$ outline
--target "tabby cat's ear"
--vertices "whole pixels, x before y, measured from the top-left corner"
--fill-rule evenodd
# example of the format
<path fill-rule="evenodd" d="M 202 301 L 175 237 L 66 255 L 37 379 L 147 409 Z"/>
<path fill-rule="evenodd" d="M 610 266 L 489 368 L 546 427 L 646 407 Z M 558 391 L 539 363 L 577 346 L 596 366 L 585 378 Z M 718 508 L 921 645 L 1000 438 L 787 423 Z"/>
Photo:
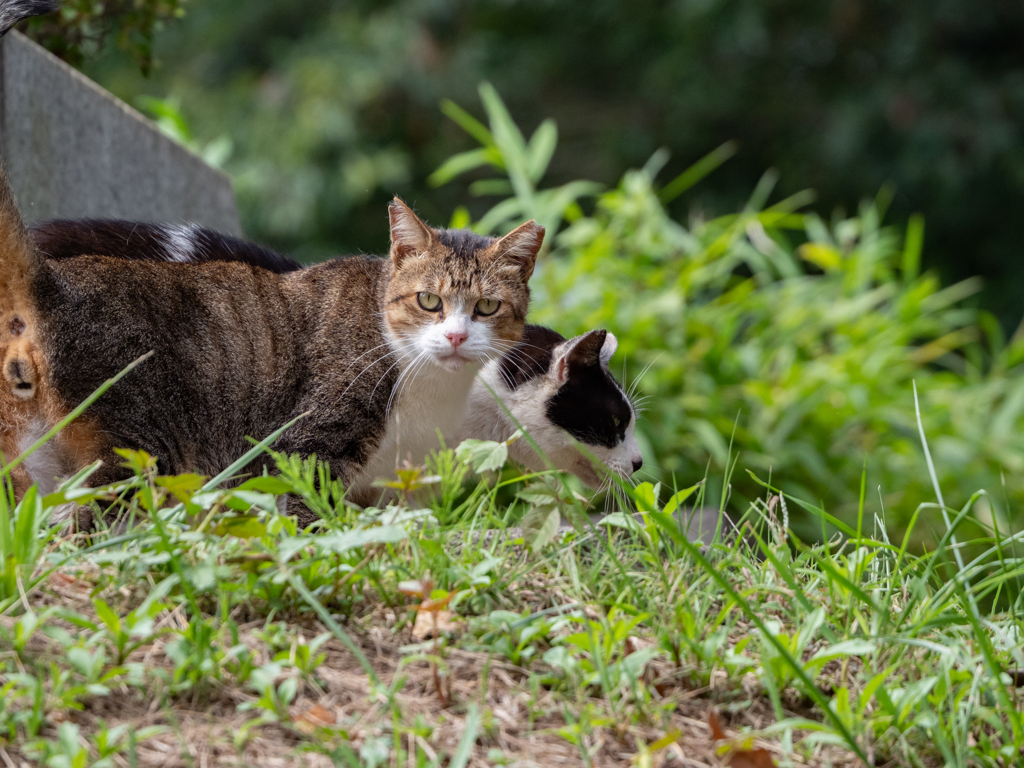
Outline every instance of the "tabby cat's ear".
<path fill-rule="evenodd" d="M 391 243 L 390 255 L 395 267 L 400 267 L 403 261 L 410 256 L 422 254 L 428 250 L 434 238 L 432 231 L 401 199 L 396 196 L 389 205 L 389 212 Z"/>
<path fill-rule="evenodd" d="M 613 350 L 616 343 L 614 336 L 603 329 L 598 329 L 566 341 L 557 349 L 552 367 L 552 371 L 559 384 L 564 384 L 567 380 L 571 371 L 575 368 L 581 368 L 595 366 L 605 361 L 604 354 L 607 339 L 611 337 Z"/>
<path fill-rule="evenodd" d="M 530 220 L 515 229 L 500 239 L 494 247 L 495 259 L 510 258 L 518 264 L 524 280 L 528 280 L 532 274 L 538 253 L 542 245 L 545 233 L 545 229 L 537 224 L 534 220 Z"/>

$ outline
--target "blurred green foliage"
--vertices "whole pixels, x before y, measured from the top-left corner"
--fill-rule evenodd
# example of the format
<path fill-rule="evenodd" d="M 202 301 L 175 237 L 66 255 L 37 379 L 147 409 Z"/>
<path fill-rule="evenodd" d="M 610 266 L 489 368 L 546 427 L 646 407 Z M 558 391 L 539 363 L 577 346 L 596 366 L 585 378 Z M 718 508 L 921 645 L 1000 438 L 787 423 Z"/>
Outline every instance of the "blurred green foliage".
<path fill-rule="evenodd" d="M 532 320 L 552 325 L 567 335 L 603 326 L 618 334 L 628 380 L 636 377 L 650 414 L 638 424 L 651 472 L 662 480 L 690 486 L 709 469 L 712 479 L 725 476 L 731 453 L 740 457 L 731 488 L 733 509 L 764 492 L 744 471 L 748 469 L 799 497 L 820 500 L 839 517 L 855 518 L 863 470 L 867 469 L 868 507 L 901 531 L 920 502 L 934 501 L 916 422 L 913 382 L 921 393 L 923 418 L 947 503 L 958 507 L 981 488 L 996 495 L 982 500 L 979 514 L 990 521 L 1006 513 L 1006 500 L 1019 511 L 1024 494 L 1024 334 L 1007 341 L 993 315 L 964 303 L 981 285 L 975 278 L 943 288 L 934 272 L 920 273 L 924 220 L 915 216 L 904 230 L 882 223 L 890 201 L 886 192 L 860 206 L 857 216 L 825 220 L 805 209 L 812 196 L 802 192 L 769 206 L 776 177 L 766 173 L 739 213 L 679 223 L 665 206 L 680 188 L 696 182 L 728 153 L 720 150 L 662 186 L 658 181 L 666 156 L 657 152 L 642 169 L 627 172 L 617 186 L 597 195 L 590 215 L 559 197 L 558 190 L 534 189 L 513 177 L 532 152 L 490 85 L 480 87 L 490 126 L 463 124 L 492 155 L 488 164 L 501 175 L 486 186 L 497 191 L 504 176 L 508 197 L 476 223 L 480 230 L 503 229 L 502 209 L 547 223 L 550 249 L 535 273 Z M 810 539 L 821 533 L 803 528 L 810 519 L 794 516 L 794 527 Z M 712 498 L 722 483 L 709 484 Z"/>
<path fill-rule="evenodd" d="M 97 55 L 107 42 L 114 42 L 119 50 L 128 54 L 143 73 L 149 73 L 152 63 L 152 49 L 154 33 L 165 21 L 183 15 L 183 0 L 62 0 L 60 12 L 31 19 L 22 25 L 23 31 L 56 55 L 74 65 L 80 65 L 89 57 Z"/>
<path fill-rule="evenodd" d="M 1010 329 L 1020 322 L 1024 272 L 1017 268 L 1021 246 L 1015 219 L 1024 195 L 1024 5 L 1012 0 L 904 0 L 840 0 L 780 3 L 763 0 L 595 0 L 583 4 L 572 0 L 311 0 L 298 6 L 290 0 L 200 0 L 155 40 L 158 65 L 148 82 L 112 48 L 87 71 L 132 103 L 138 94 L 178 98 L 202 143 L 227 134 L 235 143 L 226 167 L 235 177 L 249 235 L 309 258 L 355 250 L 380 251 L 387 236 L 382 204 L 396 191 L 436 222 L 464 197 L 457 186 L 434 192 L 425 181 L 442 160 L 468 145 L 436 111 L 441 98 L 471 104 L 478 81 L 491 80 L 521 124 L 531 130 L 546 117 L 556 118 L 562 134 L 561 148 L 548 173 L 555 184 L 583 178 L 610 183 L 664 146 L 672 152 L 664 173 L 675 175 L 723 141 L 738 141 L 738 157 L 696 189 L 671 203 L 673 215 L 734 212 L 765 168 L 778 167 L 782 196 L 810 187 L 822 197 L 818 210 L 855 209 L 860 197 L 894 181 L 893 217 L 925 213 L 930 231 L 927 266 L 940 266 L 946 281 L 984 275 L 986 303 Z"/>

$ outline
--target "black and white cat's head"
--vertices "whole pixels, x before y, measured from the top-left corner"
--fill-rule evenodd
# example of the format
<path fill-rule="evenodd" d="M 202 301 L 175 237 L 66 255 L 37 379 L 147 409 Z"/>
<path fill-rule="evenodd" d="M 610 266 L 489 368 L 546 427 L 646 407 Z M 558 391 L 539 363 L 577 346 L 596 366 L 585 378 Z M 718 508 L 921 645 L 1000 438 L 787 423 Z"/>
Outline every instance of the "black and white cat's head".
<path fill-rule="evenodd" d="M 556 467 L 574 474 L 590 487 L 598 488 L 606 483 L 605 473 L 586 453 L 620 477 L 629 477 L 642 466 L 643 458 L 635 433 L 636 410 L 607 366 L 617 347 L 616 336 L 604 330 L 596 330 L 568 340 L 550 329 L 527 325 L 522 342 L 502 358 L 489 364 L 482 373 L 482 380 L 495 391 L 513 416 Z M 541 471 L 547 467 L 526 439 L 519 439 L 510 448 L 513 458 L 533 470 Z M 497 405 L 488 407 L 485 400 L 494 398 L 481 384 L 471 395 L 471 417 L 483 417 Z"/>

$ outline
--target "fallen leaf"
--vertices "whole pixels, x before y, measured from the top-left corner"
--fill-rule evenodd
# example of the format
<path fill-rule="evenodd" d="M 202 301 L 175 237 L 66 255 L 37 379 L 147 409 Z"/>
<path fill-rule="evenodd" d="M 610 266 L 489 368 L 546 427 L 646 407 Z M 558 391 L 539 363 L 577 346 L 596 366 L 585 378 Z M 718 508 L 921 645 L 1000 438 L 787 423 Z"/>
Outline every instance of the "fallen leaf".
<path fill-rule="evenodd" d="M 432 590 L 432 582 L 429 579 L 425 580 L 411 580 L 398 582 L 398 591 L 404 594 L 422 598 Z"/>
<path fill-rule="evenodd" d="M 676 729 L 672 729 L 661 738 L 648 746 L 649 751 L 653 753 L 657 752 L 675 742 L 679 740 L 682 736 L 681 730 Z"/>
<path fill-rule="evenodd" d="M 728 765 L 731 768 L 775 768 L 775 764 L 769 752 L 762 748 L 756 748 L 752 750 L 737 750 L 730 754 Z"/>
<path fill-rule="evenodd" d="M 448 604 L 451 600 L 458 592 L 458 589 L 439 597 L 423 600 L 418 610 L 422 612 L 431 612 L 436 613 L 442 611 Z"/>
<path fill-rule="evenodd" d="M 777 768 L 769 752 L 761 747 L 750 750 L 746 749 L 733 749 L 729 754 L 725 764 L 731 768 Z M 710 710 L 708 717 L 708 723 L 714 741 L 730 740 L 721 727 L 716 710 Z"/>
<path fill-rule="evenodd" d="M 319 704 L 315 704 L 296 718 L 295 725 L 301 732 L 308 734 L 312 733 L 316 728 L 333 725 L 337 722 L 336 714 Z"/>
<path fill-rule="evenodd" d="M 627 656 L 635 652 L 654 646 L 654 642 L 637 636 L 629 635 L 624 642 L 625 653 L 622 655 Z"/>
<path fill-rule="evenodd" d="M 712 734 L 712 739 L 716 741 L 725 740 L 728 738 L 721 727 L 717 713 L 715 710 L 710 710 L 708 717 L 708 724 Z"/>
<path fill-rule="evenodd" d="M 435 637 L 435 625 L 438 635 L 459 631 L 460 625 L 453 613 L 446 610 L 440 610 L 435 613 L 421 610 L 417 614 L 416 620 L 412 632 L 412 636 L 415 641 L 422 642 Z"/>

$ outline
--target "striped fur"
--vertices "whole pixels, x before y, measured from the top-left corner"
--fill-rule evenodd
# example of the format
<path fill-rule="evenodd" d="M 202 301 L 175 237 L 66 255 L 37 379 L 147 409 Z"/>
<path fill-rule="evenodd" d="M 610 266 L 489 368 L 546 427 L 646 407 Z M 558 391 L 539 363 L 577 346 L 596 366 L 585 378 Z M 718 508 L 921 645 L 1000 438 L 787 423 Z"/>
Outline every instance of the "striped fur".
<path fill-rule="evenodd" d="M 19 22 L 32 17 L 48 14 L 59 10 L 60 5 L 59 0 L 0 0 L 0 37 Z"/>

